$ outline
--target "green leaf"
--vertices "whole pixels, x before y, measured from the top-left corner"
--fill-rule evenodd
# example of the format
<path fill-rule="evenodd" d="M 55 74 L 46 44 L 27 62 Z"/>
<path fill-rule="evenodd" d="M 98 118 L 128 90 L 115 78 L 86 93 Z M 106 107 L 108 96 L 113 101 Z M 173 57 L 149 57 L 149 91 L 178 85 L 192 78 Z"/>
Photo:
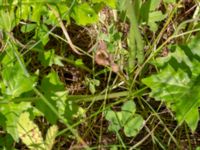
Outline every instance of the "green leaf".
<path fill-rule="evenodd" d="M 29 108 L 30 107 L 31 107 L 30 103 L 20 102 L 22 103 L 11 103 L 13 102 L 6 104 L 1 104 L 0 108 L 0 112 L 3 114 L 6 119 L 5 125 L 6 129 L 5 129 L 7 132 L 8 133 L 12 136 L 15 141 L 18 141 L 19 136 L 17 128 L 17 125 L 21 112 Z"/>
<path fill-rule="evenodd" d="M 156 10 L 159 6 L 161 2 L 160 0 L 148 0 L 151 1 L 150 10 L 151 11 L 152 11 Z"/>
<path fill-rule="evenodd" d="M 11 32 L 14 27 L 19 23 L 19 19 L 15 18 L 15 16 L 14 11 L 11 11 L 9 12 L 5 10 L 1 9 L 0 12 L 0 29 L 5 30 L 7 32 Z"/>
<path fill-rule="evenodd" d="M 36 28 L 38 26 L 35 24 L 26 24 L 22 26 L 21 29 L 22 33 L 26 33 L 30 32 Z"/>
<path fill-rule="evenodd" d="M 83 59 L 78 59 L 75 61 L 75 65 L 78 66 L 84 66 L 84 64 L 82 60 Z"/>
<path fill-rule="evenodd" d="M 96 86 L 99 86 L 100 85 L 100 81 L 96 79 L 94 79 L 86 78 L 86 83 L 89 87 L 90 92 L 93 94 L 96 92 Z"/>
<path fill-rule="evenodd" d="M 34 38 L 35 36 L 35 39 L 43 41 L 42 42 L 42 43 L 44 46 L 48 43 L 49 39 L 49 33 L 48 35 L 49 30 L 47 26 L 43 24 L 41 25 L 37 28 Z"/>
<path fill-rule="evenodd" d="M 47 150 L 51 150 L 55 141 L 56 135 L 58 131 L 58 127 L 55 125 L 53 126 L 52 126 L 48 129 L 45 140 L 45 146 Z"/>
<path fill-rule="evenodd" d="M 109 131 L 115 131 L 116 132 L 122 128 L 121 122 L 122 116 L 121 112 L 115 112 L 111 110 L 107 110 L 109 111 L 106 111 L 105 116 L 106 120 L 110 121 L 110 124 L 108 128 Z"/>
<path fill-rule="evenodd" d="M 149 28 L 154 32 L 156 32 L 158 28 L 157 22 L 159 22 L 165 19 L 166 17 L 167 16 L 161 13 L 163 12 L 159 11 L 156 11 L 149 13 L 149 17 L 148 22 L 147 24 L 151 27 Z"/>
<path fill-rule="evenodd" d="M 45 145 L 44 144 L 42 135 L 38 127 L 34 122 L 29 119 L 29 113 L 27 112 L 25 112 L 20 115 L 17 126 L 17 129 L 19 133 L 20 138 L 25 145 L 30 149 L 33 150 L 37 149 L 39 150 L 43 150 L 45 149 Z"/>
<path fill-rule="evenodd" d="M 166 102 L 167 106 L 173 110 L 176 114 L 176 118 L 180 125 L 184 121 L 186 122 L 193 132 L 194 132 L 197 126 L 199 119 L 199 115 L 198 108 L 200 105 L 200 67 L 199 69 L 200 63 L 200 57 L 199 48 L 200 42 L 199 38 L 195 38 L 187 45 L 181 45 L 174 47 L 171 52 L 168 56 L 164 58 L 158 58 L 157 63 L 160 69 L 158 73 L 142 80 L 144 84 L 151 88 L 150 96 L 155 98 L 157 100 L 161 100 Z"/>
<path fill-rule="evenodd" d="M 10 136 L 12 135 L 6 134 L 5 136 L 1 136 L 0 139 L 0 147 L 2 148 L 3 146 L 3 149 L 1 150 L 15 150 L 13 147 L 14 141 L 12 137 Z"/>
<path fill-rule="evenodd" d="M 129 120 L 131 121 L 127 121 L 129 122 L 124 126 L 124 132 L 127 137 L 133 137 L 137 135 L 143 126 L 143 122 L 144 122 L 143 118 L 139 115 L 135 115 L 134 117 Z"/>
<path fill-rule="evenodd" d="M 105 0 L 107 1 L 103 0 L 92 0 L 93 3 L 102 3 L 106 4 L 106 5 L 111 7 L 112 8 L 116 8 L 116 0 Z"/>
<path fill-rule="evenodd" d="M 39 26 L 41 21 L 42 15 L 47 14 L 48 10 L 46 6 L 42 3 L 35 3 L 35 1 L 27 0 L 23 0 L 19 2 L 18 1 L 18 7 L 14 8 L 16 9 L 15 14 L 16 12 L 16 17 L 21 20 L 36 22 Z M 17 3 L 17 2 L 14 3 L 16 3 L 15 6 Z M 26 4 L 27 3 L 29 4 Z"/>
<path fill-rule="evenodd" d="M 78 25 L 86 25 L 96 23 L 98 20 L 98 16 L 95 11 L 95 10 L 92 9 L 88 3 L 82 3 L 84 4 L 77 5 L 76 4 L 73 8 L 72 14 L 71 12 L 71 17 L 75 20 Z"/>
<path fill-rule="evenodd" d="M 69 16 L 69 10 L 70 10 L 67 6 L 67 5 L 64 5 L 61 3 L 56 2 L 56 6 L 52 5 L 51 6 L 53 9 L 60 13 L 60 15 L 63 21 L 64 20 L 70 21 Z M 59 26 L 58 19 L 55 15 L 53 11 L 49 11 L 48 10 L 47 15 L 43 16 L 45 18 L 44 21 L 45 23 L 51 25 L 55 26 Z M 71 5 L 71 4 L 69 5 L 70 7 Z"/>
<path fill-rule="evenodd" d="M 92 94 L 94 94 L 96 91 L 95 85 L 91 83 L 89 83 L 89 89 Z"/>
<path fill-rule="evenodd" d="M 53 49 L 50 50 L 42 52 L 40 52 L 38 58 L 42 65 L 46 67 L 48 66 L 52 66 L 54 64 L 60 66 L 64 66 L 61 60 L 61 56 L 60 58 L 59 56 L 55 54 L 55 50 Z"/>
<path fill-rule="evenodd" d="M 42 15 L 44 15 L 47 11 L 47 9 L 45 5 L 38 3 L 34 3 L 36 4 L 32 3 L 35 5 L 32 5 L 31 9 L 32 11 L 30 16 L 30 20 L 34 22 L 35 22 L 40 25 Z"/>
<path fill-rule="evenodd" d="M 49 74 L 42 79 L 41 87 L 41 91 L 43 92 L 45 97 L 46 97 L 53 107 L 61 113 L 61 112 L 64 113 L 65 106 L 64 103 L 67 98 L 67 93 L 69 93 L 65 90 L 64 85 L 59 79 L 59 78 L 56 72 L 50 72 Z M 54 124 L 57 121 L 58 117 L 54 114 L 56 113 L 52 112 L 50 108 L 41 100 L 36 102 L 36 108 L 38 108 L 45 116 L 49 122 Z M 59 114 L 62 115 L 64 114 Z M 62 104 L 64 105 L 61 105 Z"/>
<path fill-rule="evenodd" d="M 0 88 L 2 89 L 2 93 L 5 95 L 10 96 L 12 98 L 19 97 L 21 94 L 32 90 L 35 85 L 35 80 L 36 78 L 31 76 L 29 77 L 25 76 L 24 73 L 24 72 L 18 63 L 17 63 L 13 66 L 9 66 L 4 69 L 1 74 L 2 76 L 2 83 Z M 4 86 L 5 88 L 2 87 Z"/>
<path fill-rule="evenodd" d="M 133 114 L 135 113 L 136 109 L 135 103 L 132 101 L 128 101 L 124 103 L 122 107 L 122 111 L 123 111 Z"/>
<path fill-rule="evenodd" d="M 57 104 L 56 102 L 57 98 L 58 100 L 63 98 L 66 99 L 66 95 L 67 93 L 65 91 L 61 97 L 60 98 L 57 94 L 62 91 L 64 91 L 64 86 L 60 80 L 59 79 L 58 74 L 57 76 L 56 72 L 52 72 L 50 73 L 42 79 L 41 87 L 41 91 L 45 94 L 44 95 L 48 100 L 51 105 L 57 110 L 58 110 Z M 36 108 L 40 110 L 45 116 L 49 122 L 54 124 L 57 120 L 58 119 L 56 115 L 51 110 L 42 100 L 40 100 L 36 102 Z"/>
<path fill-rule="evenodd" d="M 30 121 L 30 116 L 28 112 L 25 112 L 20 115 L 19 120 L 17 125 L 17 129 L 19 133 L 20 138 L 25 145 L 30 149 L 35 150 L 35 149 L 40 150 L 47 150 L 45 149 L 51 150 L 53 146 L 56 136 L 58 129 L 59 128 L 55 125 L 50 127 L 47 132 L 46 137 L 44 142 L 42 135 L 42 134 L 39 129 L 37 125 L 31 120 Z"/>
<path fill-rule="evenodd" d="M 111 131 L 117 132 L 122 128 L 124 128 L 124 132 L 127 137 L 131 137 L 136 136 L 139 131 L 140 131 L 143 126 L 143 123 L 144 121 L 141 115 L 135 114 L 136 108 L 135 103 L 132 101 L 128 101 L 123 104 L 121 111 L 117 112 L 115 112 L 111 110 L 107 110 L 105 113 L 105 117 L 110 123 L 108 130 Z"/>
<path fill-rule="evenodd" d="M 124 103 L 122 107 L 122 119 L 123 117 L 122 122 L 123 124 L 127 124 L 125 123 L 130 120 L 133 116 L 135 114 L 136 108 L 135 103 L 132 101 L 128 101 Z"/>
<path fill-rule="evenodd" d="M 164 0 L 165 3 L 176 3 L 176 0 Z"/>
<path fill-rule="evenodd" d="M 20 19 L 21 20 L 28 20 L 29 17 L 30 19 L 31 7 L 29 7 L 26 5 L 19 5 L 19 7 L 17 7 L 16 12 L 16 17 Z"/>
<path fill-rule="evenodd" d="M 53 61 L 55 53 L 54 49 L 53 49 L 39 53 L 39 57 L 38 58 L 41 63 L 44 67 L 51 66 L 53 65 Z"/>
<path fill-rule="evenodd" d="M 76 118 L 81 119 L 83 116 L 84 118 L 85 112 L 85 110 L 77 104 L 72 101 L 68 101 L 70 100 L 66 101 L 65 106 L 64 104 L 65 108 L 65 111 L 64 116 L 70 124 L 74 122 L 74 119 L 78 119 Z"/>
<path fill-rule="evenodd" d="M 197 147 L 196 150 L 200 150 L 200 147 Z"/>

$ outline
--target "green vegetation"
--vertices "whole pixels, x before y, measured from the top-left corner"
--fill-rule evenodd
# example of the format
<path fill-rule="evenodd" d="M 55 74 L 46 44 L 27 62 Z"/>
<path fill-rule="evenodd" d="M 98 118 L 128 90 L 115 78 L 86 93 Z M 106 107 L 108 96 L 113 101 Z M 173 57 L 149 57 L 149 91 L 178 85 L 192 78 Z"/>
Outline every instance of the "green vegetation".
<path fill-rule="evenodd" d="M 55 0 L 0 0 L 0 149 L 6 150 L 27 149 L 37 150 L 88 149 L 193 149 L 199 149 L 200 143 L 199 139 L 200 135 L 199 117 L 200 93 L 200 2 L 196 0 Z"/>

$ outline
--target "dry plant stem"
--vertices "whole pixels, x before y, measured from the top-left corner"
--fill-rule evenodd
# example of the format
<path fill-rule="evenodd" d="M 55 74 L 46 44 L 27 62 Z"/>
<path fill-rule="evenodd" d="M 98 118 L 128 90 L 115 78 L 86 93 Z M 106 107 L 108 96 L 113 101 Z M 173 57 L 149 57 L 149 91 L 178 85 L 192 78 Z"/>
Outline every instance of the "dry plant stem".
<path fill-rule="evenodd" d="M 74 46 L 75 48 L 80 51 L 85 55 L 91 58 L 93 58 L 92 54 L 91 56 L 88 52 L 86 52 L 80 48 L 75 45 Z M 52 33 L 49 34 L 65 42 L 66 43 L 68 43 L 68 41 L 64 39 L 60 36 L 56 34 Z"/>
<path fill-rule="evenodd" d="M 79 55 L 84 55 L 78 51 L 77 50 L 72 42 L 68 33 L 63 22 L 62 21 L 62 20 L 58 12 L 48 4 L 47 3 L 48 6 L 52 11 L 58 20 L 58 21 L 63 32 L 67 40 L 69 45 L 74 52 Z"/>

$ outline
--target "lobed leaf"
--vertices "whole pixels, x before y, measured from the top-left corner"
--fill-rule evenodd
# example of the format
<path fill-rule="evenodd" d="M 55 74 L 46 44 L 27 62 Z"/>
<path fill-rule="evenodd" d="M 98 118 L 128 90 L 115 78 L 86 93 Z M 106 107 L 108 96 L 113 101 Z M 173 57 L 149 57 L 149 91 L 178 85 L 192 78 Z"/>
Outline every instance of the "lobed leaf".
<path fill-rule="evenodd" d="M 199 38 L 191 39 L 191 42 L 186 45 L 178 45 L 172 48 L 170 54 L 166 57 L 162 58 L 158 58 L 155 62 L 159 67 L 160 69 L 158 73 L 146 78 L 142 80 L 144 84 L 151 88 L 150 96 L 155 98 L 156 100 L 160 100 L 166 102 L 167 106 L 173 110 L 176 114 L 176 118 L 180 124 L 185 121 L 191 129 L 194 132 L 198 124 L 199 119 L 199 115 L 198 108 L 200 105 L 200 65 L 200 59 L 199 46 L 200 42 Z"/>
<path fill-rule="evenodd" d="M 76 5 L 75 5 L 71 14 L 71 17 L 75 20 L 78 25 L 86 25 L 96 23 L 98 20 L 98 16 L 93 8 L 87 3 L 82 3 L 84 4 Z"/>
<path fill-rule="evenodd" d="M 17 124 L 17 129 L 19 133 L 19 135 L 22 141 L 29 149 L 34 150 L 38 149 L 39 150 L 45 150 L 45 146 L 44 144 L 42 135 L 38 127 L 34 122 L 29 119 L 29 113 L 27 112 L 25 112 L 20 115 L 19 120 Z"/>
<path fill-rule="evenodd" d="M 135 114 L 136 108 L 135 103 L 132 101 L 128 101 L 123 104 L 121 111 L 117 112 L 110 110 L 106 111 L 105 113 L 105 117 L 110 123 L 108 130 L 111 131 L 117 132 L 122 128 L 124 128 L 124 132 L 127 137 L 131 137 L 136 136 L 138 132 L 139 132 L 143 125 L 144 120 L 143 119 L 141 115 Z"/>

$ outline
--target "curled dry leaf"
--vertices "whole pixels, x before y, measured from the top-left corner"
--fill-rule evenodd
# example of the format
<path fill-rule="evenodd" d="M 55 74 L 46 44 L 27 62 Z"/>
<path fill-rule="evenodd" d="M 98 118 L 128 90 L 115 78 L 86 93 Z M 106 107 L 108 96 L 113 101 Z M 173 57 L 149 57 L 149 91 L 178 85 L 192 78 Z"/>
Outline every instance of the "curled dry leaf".
<path fill-rule="evenodd" d="M 95 55 L 95 60 L 98 65 L 106 66 L 110 66 L 113 72 L 117 73 L 118 71 L 119 73 L 119 66 L 115 63 L 114 62 L 114 58 L 113 60 L 112 55 L 107 52 L 107 47 L 106 43 L 102 40 L 100 41 L 99 42 L 97 51 Z"/>
<path fill-rule="evenodd" d="M 105 51 L 100 50 L 98 51 L 97 51 L 95 56 L 95 60 L 98 65 L 107 66 L 110 64 L 109 56 L 107 52 Z"/>

